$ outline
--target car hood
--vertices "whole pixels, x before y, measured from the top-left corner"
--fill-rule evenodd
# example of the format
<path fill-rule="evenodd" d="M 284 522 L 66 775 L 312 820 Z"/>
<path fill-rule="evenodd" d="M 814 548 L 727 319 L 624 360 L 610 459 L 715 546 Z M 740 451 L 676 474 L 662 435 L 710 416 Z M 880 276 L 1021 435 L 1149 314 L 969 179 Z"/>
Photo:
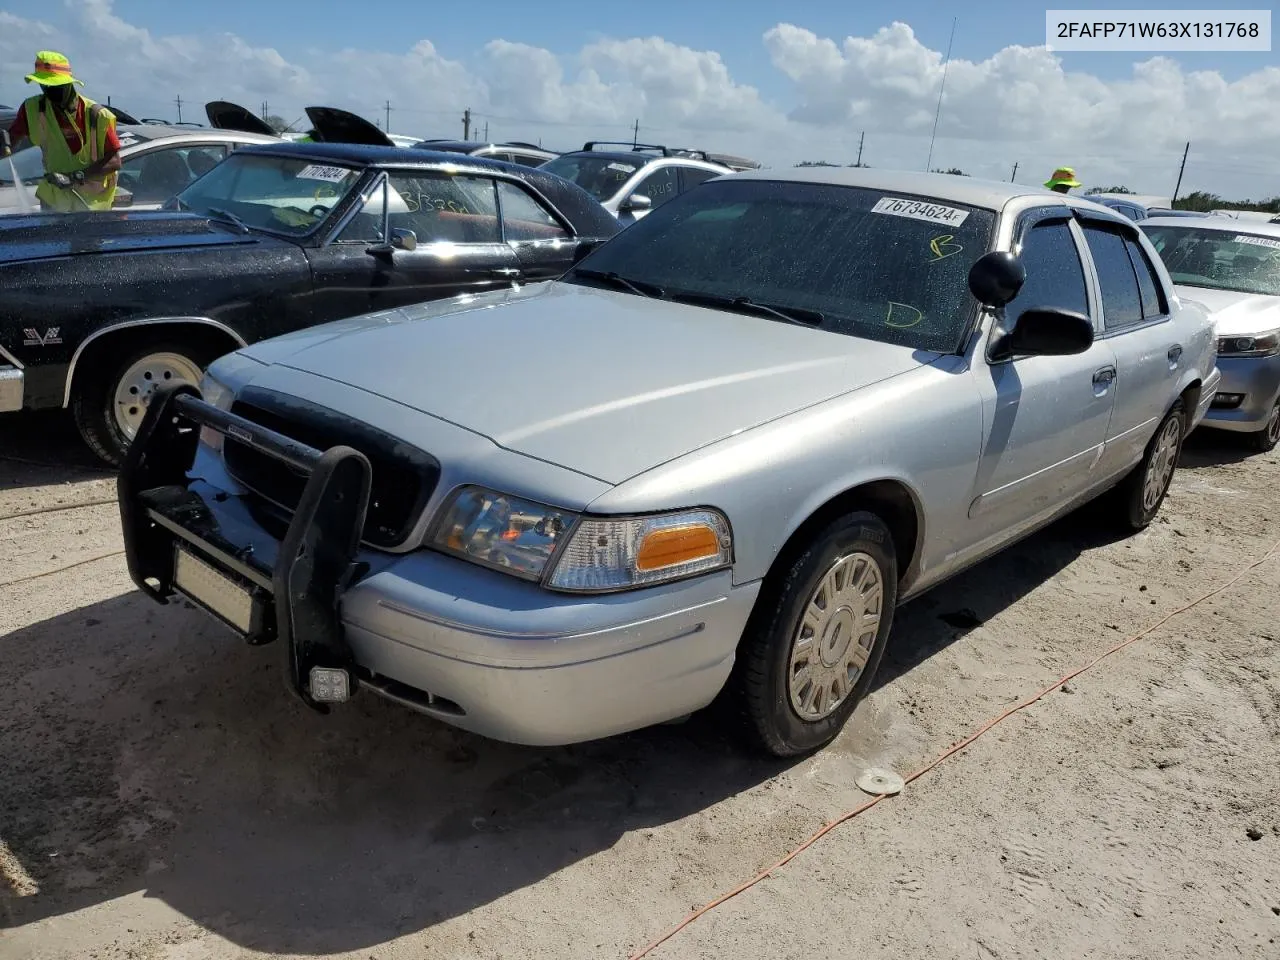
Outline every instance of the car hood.
<path fill-rule="evenodd" d="M 351 385 L 484 435 L 499 446 L 615 484 L 698 448 L 833 397 L 932 363 L 939 355 L 729 312 L 667 302 L 555 281 L 465 301 L 458 299 L 357 318 L 253 346 L 241 351 L 259 360 Z M 269 368 L 253 378 L 254 385 L 273 386 Z"/>
<path fill-rule="evenodd" d="M 1180 298 L 1200 302 L 1210 312 L 1217 336 L 1234 336 L 1251 335 L 1280 328 L 1280 297 L 1180 285 L 1174 287 Z"/>
<path fill-rule="evenodd" d="M 183 213 L 153 212 L 135 213 L 104 211 L 72 215 L 46 214 L 0 217 L 0 264 L 61 257 L 72 255 L 105 254 L 214 246 L 276 242 L 260 234 L 244 234 L 201 216 Z"/>

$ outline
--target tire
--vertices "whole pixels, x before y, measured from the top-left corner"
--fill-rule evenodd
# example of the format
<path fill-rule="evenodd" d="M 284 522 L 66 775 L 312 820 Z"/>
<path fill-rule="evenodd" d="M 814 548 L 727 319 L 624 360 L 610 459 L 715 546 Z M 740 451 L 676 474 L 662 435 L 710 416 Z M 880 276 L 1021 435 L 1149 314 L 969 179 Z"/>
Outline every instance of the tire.
<path fill-rule="evenodd" d="M 1182 400 L 1178 400 L 1157 428 L 1140 462 L 1121 483 L 1116 490 L 1116 510 L 1121 526 L 1131 532 L 1140 532 L 1152 523 L 1165 499 L 1176 469 L 1186 431 L 1186 412 Z"/>
<path fill-rule="evenodd" d="M 1268 453 L 1275 449 L 1280 439 L 1280 401 L 1278 401 L 1271 411 L 1271 416 L 1267 424 L 1262 430 L 1247 434 L 1247 442 L 1251 449 L 1259 453 Z"/>
<path fill-rule="evenodd" d="M 841 517 L 822 529 L 798 555 L 784 559 L 777 578 L 770 577 L 746 628 L 736 662 L 732 694 L 742 714 L 748 737 L 757 748 L 776 757 L 792 757 L 815 751 L 830 743 L 839 733 L 872 684 L 886 646 L 897 598 L 897 560 L 890 531 L 875 514 L 857 511 Z M 801 666 L 811 656 L 818 668 Z M 815 622 L 804 622 L 812 606 Z M 849 677 L 861 659 L 861 670 Z M 876 616 L 874 624 L 860 618 Z M 859 637 L 857 627 L 868 631 Z M 833 602 L 837 616 L 830 615 Z"/>
<path fill-rule="evenodd" d="M 204 346 L 180 340 L 167 340 L 144 346 L 136 344 L 93 358 L 93 368 L 84 372 L 73 393 L 71 404 L 74 420 L 86 445 L 107 464 L 118 467 L 123 461 L 134 433 L 145 411 L 152 383 L 157 384 L 175 379 L 188 380 L 194 375 L 197 382 L 203 370 L 216 356 L 216 352 Z M 131 393 L 140 401 L 126 407 L 120 404 L 121 413 L 117 415 L 118 400 Z"/>

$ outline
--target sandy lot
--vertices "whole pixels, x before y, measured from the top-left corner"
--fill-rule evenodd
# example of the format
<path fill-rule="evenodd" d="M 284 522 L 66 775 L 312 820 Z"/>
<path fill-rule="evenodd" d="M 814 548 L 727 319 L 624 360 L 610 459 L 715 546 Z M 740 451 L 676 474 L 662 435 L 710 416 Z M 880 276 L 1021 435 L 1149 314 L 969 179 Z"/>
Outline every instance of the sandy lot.
<path fill-rule="evenodd" d="M 1086 510 L 903 609 L 878 687 L 835 747 L 797 764 L 766 763 L 740 754 L 712 717 L 568 749 L 531 750 L 481 741 L 367 696 L 326 718 L 307 713 L 284 694 L 276 650 L 244 647 L 195 610 L 155 605 L 133 592 L 119 555 L 118 517 L 110 503 L 16 518 L 15 513 L 111 498 L 115 481 L 92 466 L 60 417 L 0 424 L 0 631 L 0 957 L 198 960 L 288 955 L 365 958 L 626 958 L 690 911 L 770 864 L 825 822 L 864 800 L 852 781 L 868 762 L 908 773 L 1010 705 L 1234 576 L 1280 541 L 1275 503 L 1280 460 L 1193 439 L 1159 523 L 1138 537 L 1117 541 Z M 656 958 L 1280 958 L 1280 556 L 1024 711 L 896 796 L 835 830 L 765 881 L 696 922 L 650 954 Z"/>

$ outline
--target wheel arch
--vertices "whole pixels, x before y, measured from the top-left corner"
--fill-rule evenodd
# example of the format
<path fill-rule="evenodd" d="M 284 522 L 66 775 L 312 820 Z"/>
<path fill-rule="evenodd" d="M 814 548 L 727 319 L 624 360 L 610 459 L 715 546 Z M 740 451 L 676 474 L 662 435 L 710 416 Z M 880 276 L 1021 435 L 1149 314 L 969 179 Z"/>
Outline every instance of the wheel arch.
<path fill-rule="evenodd" d="M 62 407 L 67 408 L 70 404 L 76 375 L 81 359 L 128 334 L 143 327 L 158 326 L 172 327 L 181 326 L 200 328 L 202 332 L 211 331 L 225 339 L 229 352 L 248 345 L 246 340 L 232 328 L 223 322 L 205 317 L 189 316 L 138 319 L 119 322 L 95 331 L 84 339 L 76 348 L 69 363 L 66 375 Z"/>
<path fill-rule="evenodd" d="M 862 481 L 835 492 L 819 495 L 823 498 L 800 512 L 766 574 L 766 581 L 770 580 L 818 531 L 839 516 L 858 510 L 867 510 L 879 516 L 890 530 L 899 566 L 899 595 L 903 594 L 917 578 L 925 527 L 924 515 L 918 493 L 903 480 L 895 478 L 881 478 Z"/>

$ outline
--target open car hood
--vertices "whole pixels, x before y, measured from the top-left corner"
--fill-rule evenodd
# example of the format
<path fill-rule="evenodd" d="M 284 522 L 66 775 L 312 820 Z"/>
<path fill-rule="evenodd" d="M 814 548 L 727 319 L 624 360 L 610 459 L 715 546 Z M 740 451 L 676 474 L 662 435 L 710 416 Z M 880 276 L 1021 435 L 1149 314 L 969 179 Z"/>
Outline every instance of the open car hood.
<path fill-rule="evenodd" d="M 373 124 L 357 115 L 338 108 L 328 107 L 306 107 L 305 111 L 313 127 L 325 142 L 395 147 L 395 143 L 386 134 Z"/>
<path fill-rule="evenodd" d="M 237 104 L 225 101 L 213 101 L 205 105 L 206 115 L 212 128 L 276 136 L 276 131 L 262 119 L 247 109 Z"/>

